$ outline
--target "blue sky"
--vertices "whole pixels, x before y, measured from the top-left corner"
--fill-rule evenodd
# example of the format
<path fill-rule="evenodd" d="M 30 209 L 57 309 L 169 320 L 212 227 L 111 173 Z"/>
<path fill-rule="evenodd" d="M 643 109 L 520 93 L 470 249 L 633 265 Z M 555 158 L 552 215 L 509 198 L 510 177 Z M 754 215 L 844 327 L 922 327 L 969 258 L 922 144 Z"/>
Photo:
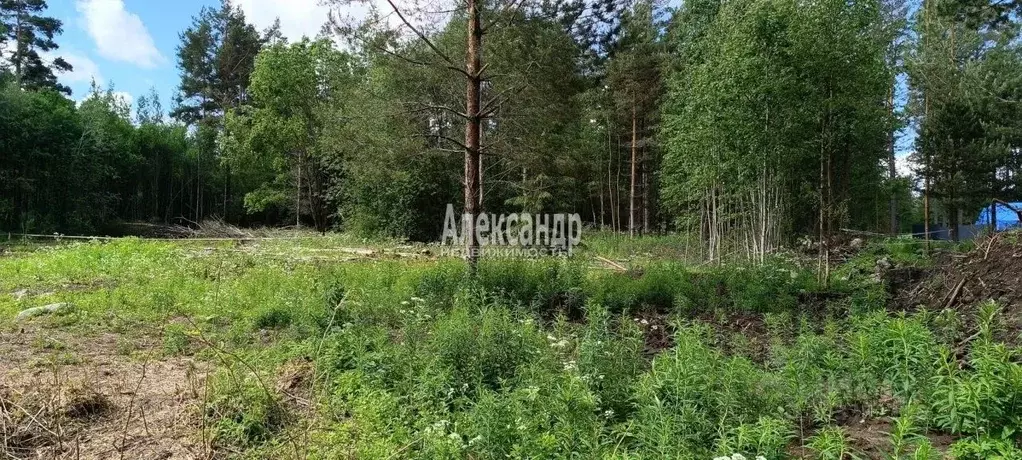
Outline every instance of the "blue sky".
<path fill-rule="evenodd" d="M 95 78 L 104 88 L 112 82 L 116 91 L 133 101 L 153 88 L 158 91 L 165 109 L 169 109 L 171 99 L 179 80 L 175 54 L 180 32 L 190 25 L 193 17 L 204 6 L 217 6 L 220 0 L 50 0 L 47 15 L 63 20 L 64 32 L 57 40 L 61 48 L 52 55 L 64 57 L 76 68 L 73 72 L 59 75 L 59 79 L 73 90 L 72 98 L 79 100 L 87 95 L 91 80 Z M 293 40 L 305 35 L 315 35 L 326 20 L 327 9 L 319 5 L 317 0 L 234 0 L 246 13 L 250 21 L 260 28 L 268 27 L 279 16 L 284 34 Z"/>
<path fill-rule="evenodd" d="M 192 15 L 198 12 L 202 6 L 213 2 L 209 0 L 183 0 L 169 1 L 137 0 L 96 2 L 73 0 L 50 0 L 48 14 L 63 21 L 65 33 L 57 39 L 61 47 L 55 54 L 63 57 L 75 66 L 75 72 L 58 76 L 61 81 L 73 89 L 73 99 L 81 99 L 87 94 L 91 79 L 95 78 L 103 87 L 112 82 L 116 90 L 131 95 L 132 99 L 147 92 L 151 86 L 158 90 L 165 105 L 169 103 L 172 89 L 177 85 L 178 75 L 175 64 L 175 49 L 178 43 L 178 33 L 190 24 Z"/>

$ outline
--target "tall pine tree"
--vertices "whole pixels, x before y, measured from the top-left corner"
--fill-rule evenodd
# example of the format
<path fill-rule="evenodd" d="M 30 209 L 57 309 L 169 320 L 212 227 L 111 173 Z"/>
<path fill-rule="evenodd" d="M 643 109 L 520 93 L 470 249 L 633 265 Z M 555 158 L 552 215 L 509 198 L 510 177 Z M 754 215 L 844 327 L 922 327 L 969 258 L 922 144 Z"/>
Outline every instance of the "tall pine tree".
<path fill-rule="evenodd" d="M 40 53 L 51 52 L 59 47 L 53 38 L 62 33 L 62 21 L 51 17 L 47 17 L 42 14 L 47 8 L 46 0 L 0 0 L 0 68 L 8 71 L 23 89 L 39 89 L 50 88 L 69 95 L 71 90 L 58 82 L 54 72 L 67 72 L 73 70 L 71 65 L 61 57 L 56 57 L 49 64 Z"/>

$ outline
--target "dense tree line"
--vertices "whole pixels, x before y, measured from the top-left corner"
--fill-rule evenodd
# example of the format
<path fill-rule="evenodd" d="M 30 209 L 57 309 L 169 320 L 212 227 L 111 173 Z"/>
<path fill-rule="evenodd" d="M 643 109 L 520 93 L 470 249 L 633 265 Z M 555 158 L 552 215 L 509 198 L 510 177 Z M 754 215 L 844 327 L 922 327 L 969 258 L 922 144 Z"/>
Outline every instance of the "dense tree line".
<path fill-rule="evenodd" d="M 42 0 L 0 1 L 2 67 L 0 223 L 4 228 L 38 231 L 97 231 L 109 221 L 198 222 L 213 215 L 240 224 L 297 225 L 430 240 L 439 236 L 446 203 L 492 213 L 574 211 L 595 226 L 633 233 L 678 230 L 700 237 L 709 259 L 739 254 L 758 259 L 802 235 L 826 242 L 844 228 L 883 232 L 901 232 L 915 220 L 965 222 L 993 199 L 1017 200 L 1020 143 L 1019 102 L 1022 91 L 1018 3 L 977 0 L 926 0 L 917 7 L 885 0 L 690 0 L 673 9 L 654 0 L 451 2 L 433 10 L 392 5 L 396 12 L 370 9 L 369 19 L 354 22 L 343 15 L 351 1 L 334 0 L 334 13 L 320 38 L 288 42 L 275 27 L 259 32 L 230 2 L 200 11 L 182 35 L 177 57 L 182 81 L 167 113 L 155 94 L 140 98 L 134 117 L 110 90 L 96 90 L 79 105 L 63 97 L 55 76 L 69 67 L 62 59 L 43 60 L 40 53 L 53 54 L 62 24 L 46 17 Z M 897 136 L 915 131 L 916 182 L 894 172 Z"/>

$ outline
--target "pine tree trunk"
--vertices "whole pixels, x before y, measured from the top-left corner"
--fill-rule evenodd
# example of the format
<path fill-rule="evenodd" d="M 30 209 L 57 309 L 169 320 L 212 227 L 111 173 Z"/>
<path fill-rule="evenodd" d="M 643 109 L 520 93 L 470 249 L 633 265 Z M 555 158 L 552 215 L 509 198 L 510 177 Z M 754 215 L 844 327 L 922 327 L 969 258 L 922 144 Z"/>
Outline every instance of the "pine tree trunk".
<path fill-rule="evenodd" d="M 651 188 L 649 158 L 649 151 L 648 146 L 644 146 L 642 158 L 642 211 L 642 234 L 648 234 L 650 231 L 650 212 Z"/>
<path fill-rule="evenodd" d="M 636 195 L 637 173 L 637 108 L 633 102 L 632 119 L 631 153 L 630 176 L 630 191 L 629 214 L 629 234 L 633 239 L 635 236 L 636 224 L 635 220 L 636 216 Z"/>
<path fill-rule="evenodd" d="M 481 81 L 480 75 L 481 65 L 482 28 L 478 0 L 467 0 L 468 12 L 468 30 L 466 58 L 467 83 L 466 96 L 466 112 L 467 117 L 465 133 L 465 169 L 464 212 L 469 220 L 464 229 L 469 270 L 472 275 L 476 274 L 479 244 L 475 235 L 475 216 L 481 211 L 480 162 L 480 145 L 481 123 L 480 105 Z"/>
<path fill-rule="evenodd" d="M 888 172 L 891 183 L 891 194 L 889 204 L 889 230 L 892 235 L 896 235 L 899 231 L 898 208 L 897 195 L 894 193 L 893 184 L 897 177 L 894 138 L 894 131 L 888 132 Z M 894 109 L 894 89 L 892 85 L 889 91 L 888 106 L 892 113 Z"/>

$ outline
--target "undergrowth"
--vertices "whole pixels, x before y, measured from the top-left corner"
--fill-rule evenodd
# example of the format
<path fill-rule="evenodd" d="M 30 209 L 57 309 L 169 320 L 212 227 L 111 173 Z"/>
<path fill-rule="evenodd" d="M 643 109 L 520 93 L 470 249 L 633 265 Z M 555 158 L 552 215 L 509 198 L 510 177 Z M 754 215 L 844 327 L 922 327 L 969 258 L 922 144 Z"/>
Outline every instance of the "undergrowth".
<path fill-rule="evenodd" d="M 370 258 L 339 263 L 264 258 L 253 248 L 228 246 L 211 248 L 127 240 L 43 249 L 0 260 L 0 314 L 7 318 L 32 305 L 61 301 L 77 305 L 68 316 L 39 319 L 54 327 L 121 332 L 155 330 L 165 356 L 193 355 L 216 366 L 196 413 L 213 449 L 248 457 L 399 458 L 811 458 L 1020 458 L 1018 430 L 1022 421 L 1022 368 L 1017 347 L 994 340 L 1002 312 L 990 302 L 968 321 L 954 321 L 955 313 L 889 311 L 887 287 L 869 276 L 869 260 L 887 256 L 903 264 L 923 262 L 915 253 L 895 247 L 874 250 L 836 270 L 834 283 L 822 287 L 811 269 L 781 257 L 760 266 L 690 267 L 676 261 L 650 261 L 638 272 L 621 272 L 594 265 L 589 258 L 483 261 L 474 280 L 466 278 L 462 262 Z M 856 428 L 869 420 L 885 423 L 883 442 L 865 443 Z M 651 346 L 648 315 L 661 318 L 668 344 Z M 732 317 L 755 318 L 763 327 L 720 332 Z M 295 363 L 307 363 L 308 373 L 283 385 L 276 378 Z"/>

